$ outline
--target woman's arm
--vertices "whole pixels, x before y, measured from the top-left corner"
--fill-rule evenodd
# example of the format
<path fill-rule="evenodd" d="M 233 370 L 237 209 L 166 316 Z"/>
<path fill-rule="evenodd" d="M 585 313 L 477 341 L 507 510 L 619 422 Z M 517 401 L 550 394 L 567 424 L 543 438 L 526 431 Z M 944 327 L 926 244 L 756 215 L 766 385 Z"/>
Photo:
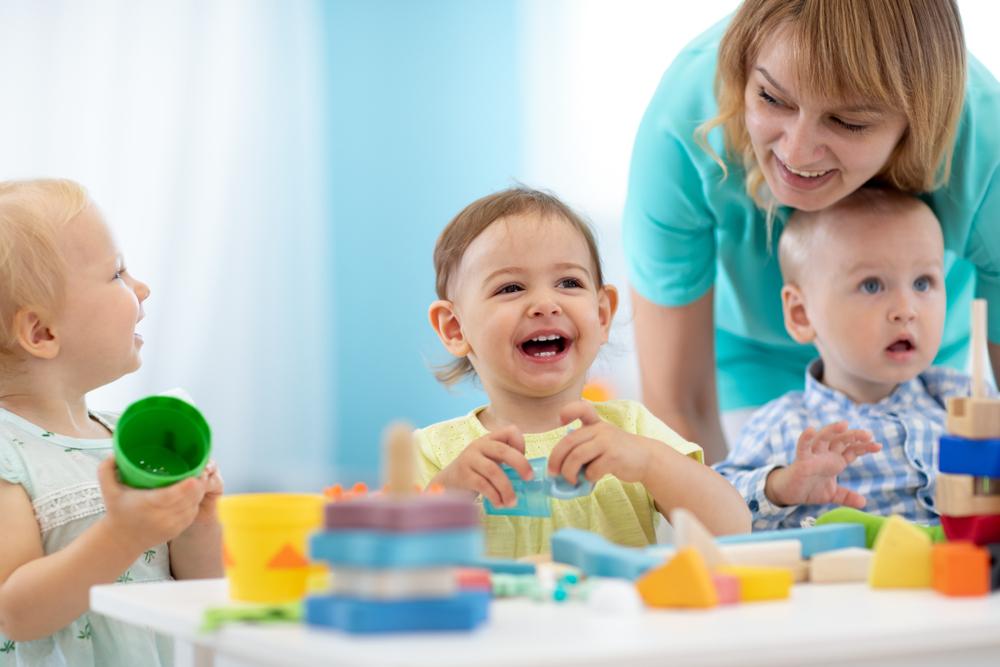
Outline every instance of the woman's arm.
<path fill-rule="evenodd" d="M 650 302 L 633 289 L 632 296 L 637 351 L 639 359 L 643 401 L 650 411 L 686 439 L 703 447 L 706 465 L 726 458 L 727 448 L 719 418 L 715 374 L 713 290 L 709 289 L 707 293 L 692 303 L 677 307 L 666 307 Z"/>

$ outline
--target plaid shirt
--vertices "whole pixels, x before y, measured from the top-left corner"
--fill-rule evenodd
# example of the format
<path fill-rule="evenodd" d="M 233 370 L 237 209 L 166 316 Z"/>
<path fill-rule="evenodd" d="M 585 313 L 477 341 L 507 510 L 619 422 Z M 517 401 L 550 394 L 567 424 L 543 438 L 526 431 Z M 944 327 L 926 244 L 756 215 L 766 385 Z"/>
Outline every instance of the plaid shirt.
<path fill-rule="evenodd" d="M 969 377 L 949 368 L 933 366 L 915 378 L 898 386 L 889 396 L 876 403 L 857 404 L 842 393 L 825 386 L 817 378 L 822 372 L 822 360 L 816 360 L 807 368 L 804 392 L 791 392 L 767 404 L 755 413 L 743 428 L 727 459 L 713 467 L 736 487 L 746 500 L 751 511 L 755 530 L 796 527 L 837 505 L 802 505 L 783 507 L 775 506 L 765 495 L 765 480 L 773 468 L 789 465 L 794 459 L 797 440 L 806 427 L 819 428 L 838 421 L 846 421 L 852 429 L 867 429 L 882 447 L 880 452 L 859 457 L 838 476 L 838 483 L 866 498 L 865 511 L 884 516 L 896 514 L 920 524 L 938 523 L 938 516 L 934 508 L 934 494 L 938 439 L 944 431 L 947 397 L 969 395 Z"/>

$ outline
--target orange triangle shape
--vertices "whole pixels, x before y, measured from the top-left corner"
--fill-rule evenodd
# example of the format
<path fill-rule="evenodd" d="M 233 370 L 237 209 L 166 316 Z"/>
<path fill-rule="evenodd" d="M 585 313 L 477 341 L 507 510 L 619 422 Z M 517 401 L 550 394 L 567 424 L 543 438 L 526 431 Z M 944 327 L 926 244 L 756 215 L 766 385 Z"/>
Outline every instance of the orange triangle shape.
<path fill-rule="evenodd" d="M 223 565 L 226 567 L 232 567 L 236 564 L 225 544 L 223 544 L 222 551 L 222 555 Z"/>
<path fill-rule="evenodd" d="M 273 569 L 296 568 L 310 565 L 309 562 L 297 551 L 290 544 L 285 544 L 282 548 L 271 560 L 267 565 L 267 569 Z"/>
<path fill-rule="evenodd" d="M 710 573 L 700 553 L 693 547 L 687 547 L 678 551 L 669 562 L 646 573 L 636 584 L 640 594 L 647 605 L 657 607 L 714 607 L 718 602 L 717 593 Z"/>

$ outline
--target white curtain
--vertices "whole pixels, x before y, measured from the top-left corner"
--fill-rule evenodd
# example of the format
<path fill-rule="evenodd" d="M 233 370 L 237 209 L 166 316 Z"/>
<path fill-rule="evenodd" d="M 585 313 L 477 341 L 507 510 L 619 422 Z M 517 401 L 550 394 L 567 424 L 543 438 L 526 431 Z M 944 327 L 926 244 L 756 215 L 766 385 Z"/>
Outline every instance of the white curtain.
<path fill-rule="evenodd" d="M 140 0 L 63 1 L 5 0 L 0 6 L 0 179 L 55 175 L 76 179 L 87 187 L 116 232 L 131 271 L 152 286 L 141 331 L 146 338 L 143 369 L 91 395 L 91 407 L 121 409 L 135 398 L 178 386 L 185 388 L 202 408 L 214 430 L 214 451 L 230 490 L 318 489 L 328 482 L 333 406 L 329 272 L 324 262 L 332 242 L 326 193 L 330 151 L 325 138 L 324 3 L 239 0 Z"/>

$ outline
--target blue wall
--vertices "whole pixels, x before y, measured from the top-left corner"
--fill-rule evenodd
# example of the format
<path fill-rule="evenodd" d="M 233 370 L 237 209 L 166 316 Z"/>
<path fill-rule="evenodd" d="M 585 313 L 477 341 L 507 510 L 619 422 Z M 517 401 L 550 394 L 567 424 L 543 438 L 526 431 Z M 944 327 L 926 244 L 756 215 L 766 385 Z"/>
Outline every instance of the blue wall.
<path fill-rule="evenodd" d="M 332 457 L 339 483 L 377 480 L 380 432 L 389 421 L 403 418 L 418 426 L 457 416 L 486 401 L 482 393 L 467 383 L 451 394 L 437 383 L 428 366 L 449 360 L 427 321 L 426 308 L 435 297 L 432 252 L 435 239 L 449 219 L 471 200 L 512 183 L 520 164 L 521 111 L 517 59 L 517 4 L 512 2 L 350 0 L 334 2 L 329 7 L 332 114 L 331 125 L 334 283 L 330 287 L 335 332 L 335 428 Z"/>

